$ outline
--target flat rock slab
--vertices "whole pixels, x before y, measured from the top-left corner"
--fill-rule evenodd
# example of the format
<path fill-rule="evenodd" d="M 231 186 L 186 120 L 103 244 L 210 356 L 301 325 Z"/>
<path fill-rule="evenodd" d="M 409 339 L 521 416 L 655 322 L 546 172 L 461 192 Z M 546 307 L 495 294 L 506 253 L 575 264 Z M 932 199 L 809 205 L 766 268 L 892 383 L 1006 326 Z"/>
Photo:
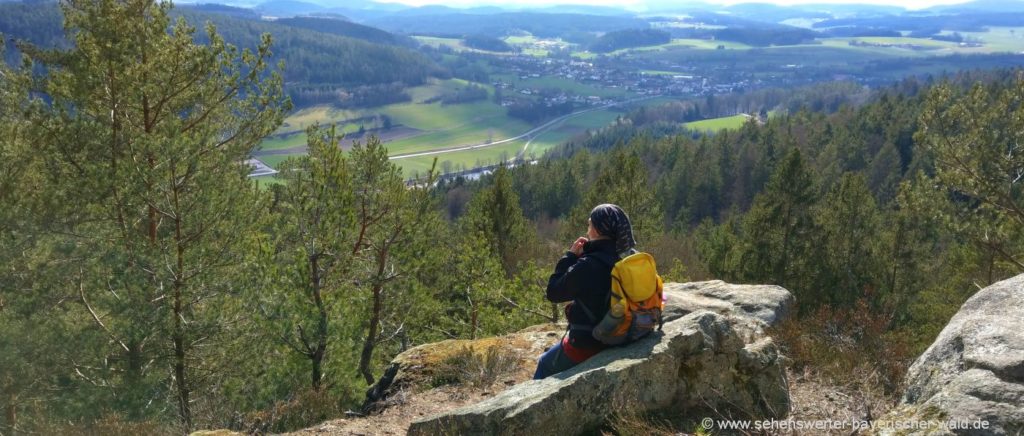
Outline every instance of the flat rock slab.
<path fill-rule="evenodd" d="M 702 310 L 668 321 L 662 331 L 628 346 L 606 350 L 574 368 L 543 380 L 532 380 L 517 385 L 485 401 L 440 415 L 413 422 L 408 430 L 411 435 L 457 434 L 463 435 L 520 434 L 546 434 L 575 435 L 597 428 L 615 413 L 631 413 L 670 409 L 685 414 L 689 409 L 699 414 L 709 409 L 738 409 L 742 413 L 758 417 L 782 417 L 788 413 L 790 405 L 784 368 L 775 345 L 766 337 L 747 344 L 733 327 L 737 320 L 735 316 Z"/>
<path fill-rule="evenodd" d="M 701 282 L 679 283 L 667 283 L 664 287 L 666 301 L 665 320 L 669 321 L 699 310 L 707 310 L 726 315 L 731 315 L 751 321 L 756 325 L 762 328 L 776 325 L 790 316 L 795 311 L 795 300 L 791 293 L 782 287 L 771 285 L 745 285 L 731 284 L 718 280 Z"/>
<path fill-rule="evenodd" d="M 985 287 L 971 297 L 953 317 L 934 342 L 908 370 L 906 391 L 900 406 L 881 420 L 892 425 L 914 422 L 930 422 L 936 425 L 926 430 L 895 431 L 883 429 L 882 434 L 1024 435 L 1024 274 Z M 978 428 L 972 423 L 988 423 L 987 428 Z M 957 424 L 950 429 L 950 420 Z"/>

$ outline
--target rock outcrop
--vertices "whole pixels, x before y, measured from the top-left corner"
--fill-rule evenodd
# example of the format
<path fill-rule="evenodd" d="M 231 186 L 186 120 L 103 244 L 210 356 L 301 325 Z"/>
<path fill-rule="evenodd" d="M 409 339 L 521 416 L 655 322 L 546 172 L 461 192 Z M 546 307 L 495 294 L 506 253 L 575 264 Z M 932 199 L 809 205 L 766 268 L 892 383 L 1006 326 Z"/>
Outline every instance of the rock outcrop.
<path fill-rule="evenodd" d="M 772 339 L 764 335 L 764 328 L 778 323 L 792 311 L 793 298 L 789 292 L 777 286 L 742 286 L 713 281 L 709 282 L 667 285 L 666 323 L 662 331 L 631 345 L 607 350 L 575 368 L 546 379 L 520 383 L 482 402 L 412 422 L 408 430 L 410 434 L 578 434 L 598 427 L 615 413 L 636 413 L 667 409 L 699 419 L 713 409 L 723 414 L 730 410 L 744 417 L 783 417 L 789 412 L 789 396 L 782 359 Z M 422 355 L 432 353 L 428 347 L 408 351 L 399 356 L 389 370 L 390 379 L 370 390 L 371 407 L 387 399 L 389 392 L 411 380 L 419 369 L 410 362 L 422 362 Z M 539 343 L 553 344 L 559 338 L 547 328 L 518 333 L 525 336 L 520 345 L 522 349 L 533 348 Z M 532 350 L 530 358 L 535 359 L 540 350 Z"/>
<path fill-rule="evenodd" d="M 908 370 L 907 387 L 901 405 L 882 420 L 883 434 L 959 434 L 982 435 L 1024 435 L 1024 274 L 985 287 L 969 299 L 941 332 L 935 341 Z M 896 426 L 907 427 L 920 422 L 930 422 L 926 428 L 891 430 Z"/>
<path fill-rule="evenodd" d="M 767 285 L 741 285 L 731 284 L 718 280 L 713 281 L 682 283 L 665 283 L 666 305 L 665 320 L 670 321 L 695 311 L 706 310 L 729 316 L 747 333 L 762 334 L 765 327 L 776 325 L 791 315 L 795 309 L 795 302 L 792 294 L 782 287 Z"/>

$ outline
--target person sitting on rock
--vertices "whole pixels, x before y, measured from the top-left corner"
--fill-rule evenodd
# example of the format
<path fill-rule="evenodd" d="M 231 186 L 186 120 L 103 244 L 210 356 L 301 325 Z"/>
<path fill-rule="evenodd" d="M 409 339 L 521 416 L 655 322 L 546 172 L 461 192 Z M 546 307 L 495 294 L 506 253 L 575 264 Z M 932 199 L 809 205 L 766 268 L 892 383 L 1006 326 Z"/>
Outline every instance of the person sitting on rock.
<path fill-rule="evenodd" d="M 634 252 L 635 242 L 628 216 L 619 206 L 612 204 L 601 204 L 594 208 L 590 214 L 587 236 L 578 238 L 567 253 L 556 263 L 555 272 L 550 276 L 546 292 L 547 299 L 555 303 L 571 301 L 564 310 L 569 324 L 569 330 L 559 343 L 550 348 L 540 357 L 534 379 L 541 379 L 568 369 L 586 360 L 607 347 L 591 335 L 594 325 L 605 316 L 609 309 L 609 295 L 611 288 L 611 270 L 616 261 Z"/>

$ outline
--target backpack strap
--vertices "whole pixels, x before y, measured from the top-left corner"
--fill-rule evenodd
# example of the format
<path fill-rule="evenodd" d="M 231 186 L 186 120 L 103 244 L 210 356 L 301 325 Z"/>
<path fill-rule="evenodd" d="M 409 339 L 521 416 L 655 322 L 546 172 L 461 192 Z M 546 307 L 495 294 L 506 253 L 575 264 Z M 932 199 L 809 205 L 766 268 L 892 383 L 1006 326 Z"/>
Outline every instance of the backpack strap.
<path fill-rule="evenodd" d="M 594 326 L 600 321 L 592 311 L 588 308 L 586 306 L 582 301 L 578 301 L 578 306 L 582 309 L 584 313 L 593 325 L 585 326 L 592 330 Z M 571 330 L 573 325 L 570 325 Z M 580 328 L 581 330 L 584 328 Z"/>
<path fill-rule="evenodd" d="M 582 301 L 578 301 L 579 306 L 593 325 L 574 324 L 579 328 L 573 328 L 573 325 L 570 325 L 570 330 L 576 329 L 579 330 L 591 330 L 601 321 Z M 587 254 L 587 257 L 597 259 L 607 266 L 614 267 L 617 260 L 611 259 L 609 254 L 602 252 L 593 252 Z M 611 293 L 609 288 L 609 292 L 614 296 L 614 293 Z"/>

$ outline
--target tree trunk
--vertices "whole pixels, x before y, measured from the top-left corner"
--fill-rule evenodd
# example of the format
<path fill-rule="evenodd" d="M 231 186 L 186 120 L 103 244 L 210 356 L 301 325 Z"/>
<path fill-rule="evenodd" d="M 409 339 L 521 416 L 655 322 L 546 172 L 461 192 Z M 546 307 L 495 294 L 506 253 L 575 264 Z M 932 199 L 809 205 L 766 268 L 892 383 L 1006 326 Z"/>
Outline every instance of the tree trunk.
<path fill-rule="evenodd" d="M 185 243 L 182 232 L 182 221 L 180 216 L 174 219 L 177 269 L 176 272 L 179 276 L 174 278 L 174 305 L 173 309 L 174 323 L 173 339 L 175 356 L 174 365 L 175 376 L 177 383 L 179 410 L 181 421 L 187 432 L 191 432 L 193 425 L 190 407 L 188 381 L 186 377 L 186 353 L 184 317 L 184 290 L 185 284 L 181 279 L 180 275 L 185 273 Z M 177 187 L 172 191 L 175 211 L 181 210 L 178 200 Z M 176 173 L 172 167 L 172 174 Z"/>
<path fill-rule="evenodd" d="M 368 385 L 372 385 L 375 380 L 372 374 L 371 365 L 372 356 L 376 343 L 376 338 L 379 325 L 382 308 L 381 296 L 382 284 L 376 284 L 373 289 L 373 305 L 368 332 L 362 349 L 359 365 L 359 370 Z"/>
<path fill-rule="evenodd" d="M 476 304 L 472 304 L 471 309 L 472 310 L 471 317 L 471 330 L 470 339 L 476 340 L 477 338 L 476 336 L 478 328 L 478 309 Z"/>
<path fill-rule="evenodd" d="M 310 356 L 312 363 L 312 389 L 319 391 L 321 387 L 321 382 L 323 377 L 322 370 L 323 361 L 325 354 L 328 337 L 328 316 L 321 292 L 321 278 L 319 272 L 318 260 L 315 257 L 311 260 L 313 288 L 313 297 L 318 310 L 318 316 L 317 345 Z"/>
<path fill-rule="evenodd" d="M 8 428 L 12 429 L 12 431 L 17 429 L 17 410 L 15 401 L 12 400 L 6 407 L 5 414 L 6 419 Z"/>
<path fill-rule="evenodd" d="M 179 413 L 181 420 L 187 431 L 191 431 L 192 427 L 192 421 L 189 400 L 189 389 L 187 385 L 186 374 L 186 354 L 184 340 L 184 329 L 182 323 L 182 318 L 181 291 L 176 289 L 174 312 L 175 324 L 173 341 L 175 349 L 175 364 L 174 366 L 179 407 Z"/>

